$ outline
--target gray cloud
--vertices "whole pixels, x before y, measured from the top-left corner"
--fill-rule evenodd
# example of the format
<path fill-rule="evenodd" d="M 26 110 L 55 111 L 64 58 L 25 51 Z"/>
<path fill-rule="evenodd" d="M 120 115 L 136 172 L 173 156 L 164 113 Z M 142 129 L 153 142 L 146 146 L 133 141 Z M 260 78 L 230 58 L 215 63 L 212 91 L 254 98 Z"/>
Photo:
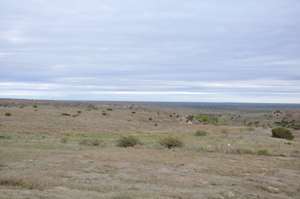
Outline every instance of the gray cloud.
<path fill-rule="evenodd" d="M 197 1 L 157 0 L 151 1 L 125 0 L 96 0 L 80 1 L 62 0 L 58 1 L 30 0 L 21 3 L 16 0 L 1 0 L 0 5 L 0 85 L 1 97 L 18 97 L 62 99 L 85 99 L 89 95 L 91 99 L 116 100 L 125 100 L 218 101 L 254 101 L 263 100 L 263 102 L 300 102 L 299 82 L 300 76 L 300 62 L 299 58 L 300 46 L 300 2 L 296 0 L 287 0 L 241 1 L 235 0 L 221 1 Z M 172 92 L 164 95 L 166 91 Z"/>

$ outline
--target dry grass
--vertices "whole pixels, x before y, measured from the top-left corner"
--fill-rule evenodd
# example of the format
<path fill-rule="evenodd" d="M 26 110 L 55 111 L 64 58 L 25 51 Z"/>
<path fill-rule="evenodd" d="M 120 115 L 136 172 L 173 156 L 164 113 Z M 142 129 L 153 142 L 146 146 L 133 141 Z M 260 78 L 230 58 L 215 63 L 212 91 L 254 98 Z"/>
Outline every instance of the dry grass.
<path fill-rule="evenodd" d="M 177 114 L 182 116 L 195 115 L 196 113 L 172 110 L 139 108 L 125 108 L 118 106 L 62 106 L 44 105 L 38 104 L 39 111 L 35 112 L 29 104 L 22 108 L 16 107 L 0 107 L 0 199 L 15 198 L 57 198 L 64 199 L 97 198 L 114 199 L 123 198 L 127 199 L 146 198 L 150 199 L 157 198 L 163 199 L 186 198 L 192 199 L 199 198 L 241 198 L 245 199 L 260 198 L 294 199 L 299 195 L 300 161 L 300 155 L 299 131 L 293 132 L 296 138 L 292 141 L 272 138 L 270 128 L 258 128 L 235 125 L 215 125 L 187 124 L 185 117 L 176 117 Z M 144 144 L 134 147 L 121 148 L 115 145 L 121 137 L 133 137 Z M 174 138 L 185 144 L 175 150 L 165 150 L 160 143 L 162 138 Z M 79 113 L 80 117 L 59 117 L 61 113 Z M 199 137 L 195 137 L 195 132 L 200 129 L 208 133 Z M 113 111 L 109 111 L 109 115 L 103 116 L 102 111 L 108 112 L 107 107 L 112 107 Z M 4 112 L 11 112 L 14 117 L 5 117 Z M 257 120 L 251 112 L 251 118 Z M 79 112 L 77 110 L 90 110 Z"/>

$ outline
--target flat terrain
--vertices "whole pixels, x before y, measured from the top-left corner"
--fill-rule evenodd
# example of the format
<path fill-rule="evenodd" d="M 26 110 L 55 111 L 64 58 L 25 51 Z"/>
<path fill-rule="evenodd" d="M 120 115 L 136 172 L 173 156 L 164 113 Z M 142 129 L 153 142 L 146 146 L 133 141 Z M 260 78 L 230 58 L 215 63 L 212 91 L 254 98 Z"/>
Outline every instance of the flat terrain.
<path fill-rule="evenodd" d="M 14 100 L 0 100 L 0 199 L 39 199 L 43 198 L 56 199 L 108 198 L 115 199 L 153 198 L 162 199 L 227 199 L 231 198 L 248 199 L 268 198 L 272 199 L 291 198 L 300 198 L 300 133 L 298 129 L 300 120 L 300 110 L 247 110 L 239 109 L 231 110 L 180 108 L 130 103 L 62 102 Z M 279 125 L 289 127 L 295 137 L 293 141 L 271 137 L 271 128 Z M 140 140 L 140 144 L 126 148 L 117 146 L 119 138 L 130 135 Z M 159 143 L 166 137 L 175 137 L 183 143 L 182 147 L 167 149 Z M 196 136 L 195 131 L 205 131 L 206 133 Z"/>

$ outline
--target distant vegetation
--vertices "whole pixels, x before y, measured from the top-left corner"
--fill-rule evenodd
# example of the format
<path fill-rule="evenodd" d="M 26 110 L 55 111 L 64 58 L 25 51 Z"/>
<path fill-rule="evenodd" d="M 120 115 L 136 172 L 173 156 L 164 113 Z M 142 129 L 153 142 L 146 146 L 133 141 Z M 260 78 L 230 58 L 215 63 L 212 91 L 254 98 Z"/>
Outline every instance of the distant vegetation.
<path fill-rule="evenodd" d="M 60 115 L 65 116 L 71 116 L 71 114 L 67 113 L 63 113 Z"/>
<path fill-rule="evenodd" d="M 272 137 L 285 139 L 289 140 L 293 140 L 294 138 L 294 137 L 290 130 L 286 128 L 282 127 L 276 127 L 278 128 L 273 128 L 272 131 Z"/>
<path fill-rule="evenodd" d="M 122 147 L 132 147 L 138 144 L 141 144 L 140 140 L 137 138 L 133 136 L 127 136 L 125 137 L 121 137 L 117 142 L 117 146 Z"/>
<path fill-rule="evenodd" d="M 83 139 L 85 140 L 81 140 L 79 143 L 80 145 L 91 146 L 99 146 L 100 145 L 100 141 L 96 139 Z"/>
<path fill-rule="evenodd" d="M 183 142 L 177 138 L 175 137 L 165 137 L 167 138 L 162 138 L 164 139 L 160 140 L 160 144 L 165 147 L 169 149 L 177 147 L 181 147 L 183 146 Z"/>
<path fill-rule="evenodd" d="M 296 130 L 300 130 L 300 123 L 295 121 L 296 120 L 289 120 L 285 118 L 280 121 L 275 122 L 275 125 L 282 126 L 282 127 L 291 128 Z"/>
<path fill-rule="evenodd" d="M 218 117 L 213 115 L 204 114 L 200 114 L 195 116 L 194 115 L 194 119 L 199 121 L 200 122 L 208 124 L 217 124 L 218 122 Z"/>
<path fill-rule="evenodd" d="M 8 112 L 4 114 L 6 115 L 4 116 L 10 117 L 8 116 L 12 116 L 12 114 Z"/>

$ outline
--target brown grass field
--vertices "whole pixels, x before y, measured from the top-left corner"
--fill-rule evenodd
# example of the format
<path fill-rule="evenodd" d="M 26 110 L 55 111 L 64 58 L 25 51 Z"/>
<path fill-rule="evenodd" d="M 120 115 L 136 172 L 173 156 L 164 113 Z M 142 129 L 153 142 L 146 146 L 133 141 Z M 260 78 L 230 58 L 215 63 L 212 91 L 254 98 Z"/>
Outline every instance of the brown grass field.
<path fill-rule="evenodd" d="M 149 198 L 154 199 L 251 199 L 292 199 L 300 198 L 300 131 L 295 128 L 290 128 L 296 139 L 292 140 L 273 138 L 271 132 L 273 127 L 287 121 L 295 127 L 300 123 L 300 110 L 212 110 L 164 107 L 130 103 L 104 103 L 39 101 L 21 100 L 2 100 L 0 102 L 0 199 L 84 199 L 98 199 L 102 198 L 121 199 Z M 124 136 L 131 136 L 139 141 L 134 147 L 119 147 L 118 142 Z M 169 149 L 161 144 L 162 140 L 170 137 L 175 138 L 184 145 Z M 188 122 L 189 115 L 198 116 Z M 196 131 L 205 131 L 197 136 Z"/>

